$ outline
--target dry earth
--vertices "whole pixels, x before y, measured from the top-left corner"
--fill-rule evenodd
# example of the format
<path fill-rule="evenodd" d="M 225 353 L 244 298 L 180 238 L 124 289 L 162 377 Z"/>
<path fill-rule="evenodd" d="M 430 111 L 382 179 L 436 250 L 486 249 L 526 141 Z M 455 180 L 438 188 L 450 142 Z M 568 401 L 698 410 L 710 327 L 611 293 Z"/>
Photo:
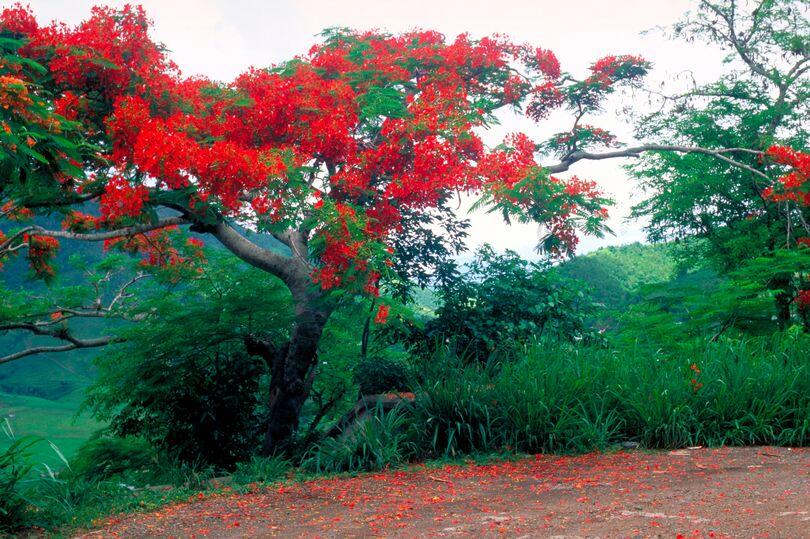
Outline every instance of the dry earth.
<path fill-rule="evenodd" d="M 531 537 L 577 538 L 582 537 L 759 537 L 810 538 L 810 449 L 755 447 L 646 452 L 636 451 L 570 457 L 541 455 L 517 461 L 435 468 L 418 467 L 408 471 L 367 474 L 351 478 L 323 479 L 255 491 L 249 494 L 225 494 L 196 499 L 152 513 L 109 519 L 103 526 L 81 536 L 86 537 Z"/>

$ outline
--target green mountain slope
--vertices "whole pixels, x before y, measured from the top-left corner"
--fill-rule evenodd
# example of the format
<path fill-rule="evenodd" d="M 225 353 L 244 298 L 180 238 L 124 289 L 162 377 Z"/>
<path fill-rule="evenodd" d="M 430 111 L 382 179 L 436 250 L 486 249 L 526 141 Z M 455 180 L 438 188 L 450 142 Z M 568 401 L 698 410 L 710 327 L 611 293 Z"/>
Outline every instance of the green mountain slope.
<path fill-rule="evenodd" d="M 636 299 L 640 288 L 646 285 L 667 282 L 676 277 L 676 263 L 671 254 L 671 247 L 666 244 L 642 244 L 638 242 L 620 246 L 605 247 L 581 256 L 576 257 L 561 264 L 555 269 L 564 276 L 584 282 L 591 290 L 592 297 L 609 309 L 621 309 Z"/>

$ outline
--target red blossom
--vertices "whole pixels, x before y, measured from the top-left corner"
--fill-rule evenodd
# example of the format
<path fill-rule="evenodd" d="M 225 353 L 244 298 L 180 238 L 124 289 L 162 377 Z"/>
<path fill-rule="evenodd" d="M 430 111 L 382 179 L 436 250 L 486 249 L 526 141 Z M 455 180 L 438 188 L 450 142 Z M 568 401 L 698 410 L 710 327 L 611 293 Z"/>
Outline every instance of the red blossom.
<path fill-rule="evenodd" d="M 810 206 L 810 165 L 810 154 L 790 148 L 781 146 L 771 146 L 766 153 L 775 163 L 788 167 L 789 171 L 778 179 L 778 184 L 763 189 L 763 196 L 776 202 L 793 201 L 804 206 Z"/>
<path fill-rule="evenodd" d="M 551 51 L 540 48 L 538 48 L 535 53 L 535 57 L 538 69 L 550 79 L 556 79 L 560 77 L 561 73 L 560 64 L 555 54 Z"/>
<path fill-rule="evenodd" d="M 387 305 L 382 304 L 378 306 L 378 309 L 374 318 L 374 324 L 385 324 L 388 319 L 390 309 L 391 308 Z"/>
<path fill-rule="evenodd" d="M 23 240 L 28 246 L 28 256 L 29 266 L 34 273 L 35 277 L 48 280 L 55 276 L 55 271 L 51 263 L 59 248 L 60 244 L 57 239 L 49 236 L 26 235 L 23 236 Z"/>
<path fill-rule="evenodd" d="M 797 307 L 802 311 L 810 310 L 810 289 L 805 290 L 800 290 L 797 295 L 796 300 Z"/>
<path fill-rule="evenodd" d="M 15 206 L 14 202 L 8 202 L 1 207 L 0 208 L 0 213 L 7 219 L 14 221 L 21 221 L 30 220 L 34 215 L 30 209 L 23 207 Z"/>
<path fill-rule="evenodd" d="M 100 200 L 100 207 L 103 217 L 108 220 L 114 221 L 123 217 L 136 217 L 140 215 L 145 203 L 149 198 L 149 189 L 143 185 L 133 185 L 128 181 L 120 176 L 116 176 L 109 180 L 106 186 L 105 191 Z"/>

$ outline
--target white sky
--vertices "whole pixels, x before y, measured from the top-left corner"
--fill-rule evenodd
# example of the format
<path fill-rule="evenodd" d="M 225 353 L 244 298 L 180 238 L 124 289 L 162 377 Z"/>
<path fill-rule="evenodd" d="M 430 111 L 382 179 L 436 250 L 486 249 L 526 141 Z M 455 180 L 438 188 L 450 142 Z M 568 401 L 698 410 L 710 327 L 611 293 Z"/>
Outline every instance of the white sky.
<path fill-rule="evenodd" d="M 362 29 L 376 28 L 393 32 L 419 28 L 438 30 L 450 37 L 467 31 L 475 37 L 496 33 L 510 35 L 514 41 L 527 42 L 555 51 L 565 72 L 580 73 L 593 61 L 608 54 L 640 54 L 656 64 L 648 82 L 656 84 L 689 74 L 699 80 L 715 77 L 722 57 L 717 50 L 706 50 L 703 46 L 665 40 L 660 32 L 640 33 L 658 26 L 668 26 L 694 5 L 693 0 L 294 0 L 141 0 L 155 24 L 154 37 L 168 46 L 173 58 L 186 75 L 201 74 L 217 80 L 229 80 L 250 66 L 266 66 L 306 52 L 324 27 L 343 26 Z M 603 239 L 583 238 L 579 251 L 583 253 L 603 245 L 625 243 L 644 239 L 638 223 L 624 220 L 639 191 L 625 175 L 620 160 L 576 164 L 568 174 L 595 180 L 618 202 L 611 212 L 611 226 L 617 234 Z M 487 241 L 500 249 L 509 248 L 531 258 L 538 234 L 536 225 L 506 226 L 497 215 L 472 215 L 471 247 Z M 30 4 L 41 23 L 54 19 L 69 23 L 80 22 L 99 1 L 77 0 L 22 0 Z M 567 129 L 568 123 L 553 119 L 538 127 L 527 121 L 507 120 L 486 139 L 493 142 L 509 131 L 524 131 L 540 140 L 551 133 Z M 624 142 L 631 142 L 631 128 L 620 114 L 613 112 L 625 103 L 618 97 L 606 113 L 585 121 L 612 131 Z M 111 6 L 126 2 L 110 1 Z"/>

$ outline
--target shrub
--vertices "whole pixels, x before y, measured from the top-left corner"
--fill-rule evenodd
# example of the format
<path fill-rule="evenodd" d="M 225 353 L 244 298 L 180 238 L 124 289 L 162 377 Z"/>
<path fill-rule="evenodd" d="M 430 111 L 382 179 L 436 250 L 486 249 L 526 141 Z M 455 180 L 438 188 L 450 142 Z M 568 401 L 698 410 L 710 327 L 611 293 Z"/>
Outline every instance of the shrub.
<path fill-rule="evenodd" d="M 145 439 L 158 450 L 181 462 L 209 464 L 225 468 L 250 455 L 258 440 L 259 430 L 260 377 L 266 368 L 258 358 L 248 357 L 243 351 L 225 346 L 219 346 L 213 349 L 167 352 L 172 356 L 156 353 L 135 358 L 130 357 L 113 370 L 111 363 L 103 369 L 103 375 L 91 390 L 90 399 L 98 417 L 110 420 L 110 431 L 121 439 Z M 128 451 L 136 448 L 117 442 L 104 442 L 98 451 Z M 109 361 L 123 357 L 115 354 L 110 356 Z M 130 454 L 131 458 L 141 458 L 145 455 Z M 110 393 L 110 388 L 116 388 L 117 394 Z"/>
<path fill-rule="evenodd" d="M 415 422 L 421 455 L 442 456 L 507 449 L 528 452 L 575 452 L 603 449 L 622 441 L 637 441 L 647 448 L 767 444 L 804 446 L 810 444 L 810 343 L 806 336 L 778 335 L 772 338 L 726 339 L 706 344 L 699 341 L 682 344 L 671 355 L 648 349 L 611 349 L 560 342 L 538 342 L 526 347 L 516 358 L 501 365 L 487 366 L 466 363 L 446 349 L 436 352 L 417 392 Z"/>
<path fill-rule="evenodd" d="M 408 391 L 412 375 L 409 366 L 401 360 L 382 356 L 384 357 L 363 358 L 354 369 L 354 378 L 359 387 L 361 394 L 365 395 L 386 393 L 392 391 Z"/>
<path fill-rule="evenodd" d="M 121 437 L 134 436 L 142 438 L 173 459 L 202 466 L 212 465 L 220 469 L 231 469 L 236 462 L 249 458 L 258 444 L 262 428 L 262 406 L 266 404 L 268 367 L 263 359 L 250 355 L 245 337 L 250 334 L 275 343 L 283 340 L 289 321 L 288 309 L 289 295 L 280 283 L 232 261 L 225 261 L 213 250 L 204 277 L 185 282 L 174 291 L 159 288 L 139 305 L 140 320 L 119 330 L 123 340 L 97 359 L 100 374 L 89 390 L 87 405 L 98 419 L 110 423 L 111 433 Z"/>
<path fill-rule="evenodd" d="M 31 465 L 27 461 L 27 450 L 39 440 L 32 438 L 15 439 L 7 419 L 2 426 L 5 435 L 11 439 L 11 443 L 0 455 L 0 532 L 11 532 L 23 526 L 26 522 L 25 514 L 28 503 L 21 490 L 21 483 L 31 469 Z"/>
<path fill-rule="evenodd" d="M 99 479 L 106 479 L 124 474 L 130 477 L 152 475 L 159 465 L 158 456 L 155 450 L 145 439 L 131 436 L 123 437 L 116 437 L 96 436 L 84 443 L 79 449 L 73 459 L 72 470 L 77 475 Z"/>
<path fill-rule="evenodd" d="M 546 266 L 526 261 L 510 250 L 498 255 L 488 244 L 477 251 L 474 258 L 467 266 L 467 271 L 444 283 L 438 291 L 442 301 L 436 317 L 426 324 L 424 334 L 417 338 L 418 347 L 437 341 L 447 342 L 458 351 L 480 361 L 485 361 L 494 353 L 509 354 L 535 338 L 553 336 L 565 340 L 599 340 L 598 334 L 590 329 L 588 320 L 596 305 L 582 291 L 583 283 L 569 279 L 558 272 L 547 271 Z"/>
<path fill-rule="evenodd" d="M 470 363 L 444 348 L 440 348 L 429 362 L 424 365 L 423 378 L 416 391 L 414 424 L 418 434 L 419 446 L 424 454 L 432 457 L 451 456 L 461 453 L 467 453 L 495 451 L 503 445 L 502 430 L 494 408 L 497 403 L 493 382 L 494 372 L 499 366 L 495 364 Z"/>
<path fill-rule="evenodd" d="M 319 473 L 328 473 L 370 471 L 375 471 L 407 461 L 413 453 L 409 438 L 409 411 L 404 403 L 387 412 L 379 405 L 359 423 L 353 431 L 348 431 L 338 438 L 328 438 L 313 446 L 303 458 L 302 467 L 307 470 Z"/>
<path fill-rule="evenodd" d="M 254 456 L 249 461 L 237 464 L 234 472 L 232 476 L 234 483 L 242 485 L 252 483 L 272 483 L 282 479 L 291 469 L 291 462 L 281 457 L 260 457 Z"/>

